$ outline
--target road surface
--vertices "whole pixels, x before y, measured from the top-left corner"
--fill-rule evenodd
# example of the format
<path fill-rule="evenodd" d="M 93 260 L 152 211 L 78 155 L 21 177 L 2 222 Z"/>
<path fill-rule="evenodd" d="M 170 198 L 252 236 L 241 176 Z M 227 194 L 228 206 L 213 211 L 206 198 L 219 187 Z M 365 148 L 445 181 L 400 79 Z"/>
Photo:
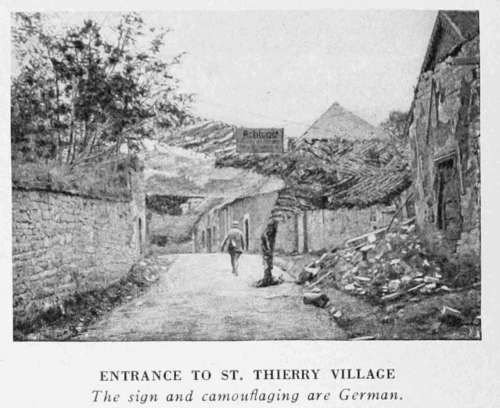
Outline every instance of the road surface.
<path fill-rule="evenodd" d="M 178 254 L 169 270 L 162 273 L 157 284 L 140 297 L 123 304 L 88 329 L 77 340 L 135 341 L 144 340 L 251 340 L 298 339 L 345 339 L 345 334 L 330 318 L 326 310 L 303 304 L 300 286 L 293 283 L 292 278 L 283 272 L 285 282 L 281 285 L 265 288 L 256 288 L 251 285 L 262 276 L 262 258 L 258 255 L 244 254 L 240 260 L 240 275 L 232 276 L 228 254 Z M 168 257 L 159 257 L 158 262 L 167 262 Z M 275 274 L 283 273 L 279 270 Z"/>

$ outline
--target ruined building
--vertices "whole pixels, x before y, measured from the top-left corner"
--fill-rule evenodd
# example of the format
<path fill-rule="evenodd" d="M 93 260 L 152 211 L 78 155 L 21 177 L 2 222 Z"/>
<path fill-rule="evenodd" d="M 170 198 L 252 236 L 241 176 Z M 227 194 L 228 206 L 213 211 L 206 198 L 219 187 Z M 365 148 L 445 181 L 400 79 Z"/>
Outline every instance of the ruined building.
<path fill-rule="evenodd" d="M 295 142 L 293 148 L 295 152 L 301 159 L 289 178 L 287 191 L 282 191 L 273 211 L 279 222 L 276 250 L 283 253 L 301 253 L 322 250 L 342 245 L 347 239 L 386 227 L 395 216 L 406 218 L 413 213 L 406 208 L 407 189 L 410 184 L 410 176 L 407 164 L 402 154 L 395 145 L 390 143 L 388 135 L 381 129 L 373 126 L 337 103 L 333 103 Z"/>
<path fill-rule="evenodd" d="M 479 17 L 478 12 L 452 11 L 439 11 L 421 70 L 410 114 L 409 125 L 409 135 L 412 152 L 412 177 L 414 181 L 416 218 L 419 226 L 426 234 L 429 240 L 441 242 L 451 255 L 468 256 L 479 262 L 480 252 L 480 111 Z"/>
<path fill-rule="evenodd" d="M 226 151 L 224 143 L 219 141 L 218 127 L 206 127 L 208 133 L 201 136 L 197 146 L 201 149 L 214 149 L 216 153 L 195 150 L 191 144 L 188 149 L 166 145 L 160 146 L 146 155 L 146 162 L 150 170 L 146 172 L 148 222 L 149 236 L 154 244 L 165 247 L 171 252 L 176 248 L 180 248 L 184 251 L 205 252 L 217 252 L 233 221 L 238 221 L 245 234 L 246 248 L 251 251 L 258 251 L 261 234 L 270 215 L 279 190 L 285 185 L 278 176 L 269 176 L 241 168 L 219 167 L 215 165 L 218 149 Z M 192 127 L 176 137 L 192 143 L 189 133 L 200 129 Z M 190 246 L 177 245 L 188 241 Z M 222 132 L 228 133 L 223 127 Z"/>
<path fill-rule="evenodd" d="M 345 241 L 359 235 L 379 230 L 387 226 L 396 217 L 400 219 L 411 217 L 413 212 L 408 200 L 408 188 L 411 183 L 409 170 L 406 161 L 395 146 L 378 138 L 363 140 L 350 140 L 345 137 L 325 140 L 304 141 L 297 152 L 305 161 L 309 158 L 314 161 L 313 167 L 307 162 L 295 170 L 289 178 L 289 188 L 280 192 L 273 214 L 279 222 L 276 249 L 280 253 L 301 253 L 324 250 L 343 245 Z"/>
<path fill-rule="evenodd" d="M 279 223 L 275 249 L 282 253 L 301 253 L 321 250 L 340 245 L 346 240 L 387 226 L 395 215 L 404 218 L 410 216 L 406 210 L 398 211 L 405 201 L 407 190 L 411 182 L 410 173 L 406 159 L 383 132 L 334 102 L 310 127 L 302 137 L 295 139 L 291 150 L 282 154 L 253 155 L 239 153 L 236 148 L 233 126 L 211 122 L 189 127 L 169 136 L 165 142 L 173 147 L 197 152 L 215 158 L 215 170 L 203 169 L 205 179 L 212 179 L 210 193 L 219 197 L 226 196 L 223 202 L 200 217 L 193 230 L 193 251 L 198 252 L 218 252 L 220 243 L 232 222 L 238 220 L 245 236 L 247 251 L 260 252 L 260 236 L 271 218 Z M 228 179 L 229 173 L 222 178 L 222 172 L 243 172 L 244 180 L 238 175 L 241 186 L 255 185 L 260 188 L 249 188 L 227 197 L 228 186 L 217 190 L 215 180 Z M 161 185 L 179 185 L 175 190 L 185 189 L 190 180 L 184 180 L 181 184 L 170 181 Z M 277 178 L 283 181 L 280 186 L 271 179 Z M 197 190 L 197 194 L 206 196 L 208 192 L 203 192 Z M 257 173 L 263 180 L 254 179 Z"/>

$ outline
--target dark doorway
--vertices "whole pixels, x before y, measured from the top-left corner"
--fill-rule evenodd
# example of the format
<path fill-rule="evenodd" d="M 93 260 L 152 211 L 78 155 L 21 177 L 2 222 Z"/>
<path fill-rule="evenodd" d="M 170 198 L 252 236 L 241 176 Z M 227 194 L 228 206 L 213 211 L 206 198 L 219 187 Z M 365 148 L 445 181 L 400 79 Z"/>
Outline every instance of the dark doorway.
<path fill-rule="evenodd" d="M 303 252 L 306 253 L 309 251 L 308 248 L 308 227 L 307 229 L 308 221 L 307 212 L 305 211 L 303 215 L 303 220 L 302 218 L 303 224 L 303 232 L 304 236 L 303 241 L 304 241 L 303 246 Z"/>
<path fill-rule="evenodd" d="M 212 251 L 212 233 L 211 228 L 207 228 L 207 239 L 206 237 L 207 245 L 207 251 L 210 252 Z"/>
<path fill-rule="evenodd" d="M 244 229 L 245 245 L 245 249 L 248 250 L 249 248 L 249 220 L 247 217 L 244 221 Z"/>
<path fill-rule="evenodd" d="M 297 248 L 297 252 L 300 254 L 304 252 L 304 223 L 303 219 L 304 215 L 302 212 L 301 214 L 297 214 L 295 219 L 296 225 Z"/>
<path fill-rule="evenodd" d="M 141 256 L 143 252 L 143 246 L 142 227 L 142 220 L 140 217 L 138 220 L 138 238 L 139 252 Z"/>
<path fill-rule="evenodd" d="M 459 176 L 454 158 L 450 158 L 437 163 L 437 193 L 438 197 L 437 216 L 437 225 L 439 229 L 443 230 L 446 239 L 455 241 L 459 239 L 462 228 L 462 221 L 460 199 L 460 183 Z"/>

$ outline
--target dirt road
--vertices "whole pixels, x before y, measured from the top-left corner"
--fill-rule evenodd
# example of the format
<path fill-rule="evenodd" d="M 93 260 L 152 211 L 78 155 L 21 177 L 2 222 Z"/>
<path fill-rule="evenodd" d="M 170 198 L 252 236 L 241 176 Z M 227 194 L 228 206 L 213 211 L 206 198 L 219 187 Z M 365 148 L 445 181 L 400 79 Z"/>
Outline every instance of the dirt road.
<path fill-rule="evenodd" d="M 77 340 L 135 340 L 262 340 L 285 339 L 345 339 L 345 334 L 329 317 L 326 310 L 302 304 L 301 287 L 293 283 L 291 277 L 284 273 L 285 282 L 278 286 L 256 289 L 251 284 L 260 278 L 263 270 L 261 256 L 244 254 L 240 262 L 240 276 L 232 276 L 227 254 L 183 254 L 177 256 L 171 268 L 161 275 L 158 283 L 142 296 L 120 306 L 80 336 Z M 159 262 L 166 262 L 169 257 L 159 257 Z"/>

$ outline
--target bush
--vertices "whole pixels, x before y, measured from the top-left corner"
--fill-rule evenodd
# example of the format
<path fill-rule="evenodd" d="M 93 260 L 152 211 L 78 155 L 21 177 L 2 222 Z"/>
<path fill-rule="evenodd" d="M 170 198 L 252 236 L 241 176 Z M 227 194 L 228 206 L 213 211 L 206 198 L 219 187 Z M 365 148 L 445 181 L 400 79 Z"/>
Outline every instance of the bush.
<path fill-rule="evenodd" d="M 22 162 L 14 161 L 12 165 L 12 184 L 14 188 L 29 189 L 37 189 L 58 192 L 63 192 L 99 198 L 107 198 L 128 200 L 131 196 L 126 167 L 116 171 L 112 171 L 112 163 L 101 164 L 97 163 L 76 167 L 72 167 L 66 164 L 62 164 L 55 161 L 37 162 Z"/>

